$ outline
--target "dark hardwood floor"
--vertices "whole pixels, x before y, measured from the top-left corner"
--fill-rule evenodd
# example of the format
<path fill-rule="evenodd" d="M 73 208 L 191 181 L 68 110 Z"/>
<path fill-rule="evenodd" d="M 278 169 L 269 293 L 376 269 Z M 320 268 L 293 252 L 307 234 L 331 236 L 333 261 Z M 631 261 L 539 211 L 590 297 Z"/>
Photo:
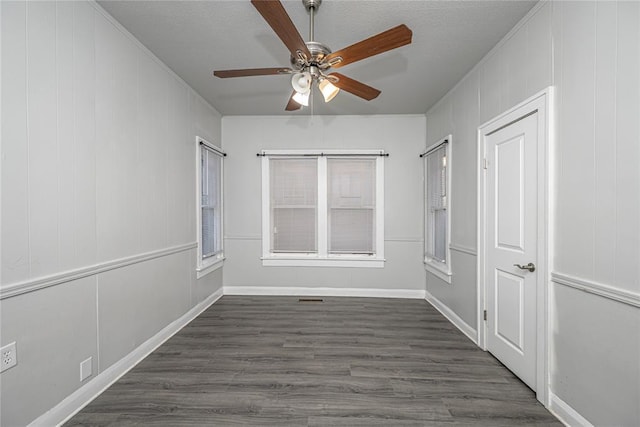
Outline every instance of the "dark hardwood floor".
<path fill-rule="evenodd" d="M 163 345 L 70 420 L 65 426 L 116 426 L 139 425 L 188 426 L 415 426 L 460 425 L 509 426 L 519 425 L 562 426 L 535 398 L 534 393 L 488 353 L 482 351 L 424 300 L 324 297 L 324 302 L 300 302 L 295 297 L 243 297 L 225 296 Z"/>

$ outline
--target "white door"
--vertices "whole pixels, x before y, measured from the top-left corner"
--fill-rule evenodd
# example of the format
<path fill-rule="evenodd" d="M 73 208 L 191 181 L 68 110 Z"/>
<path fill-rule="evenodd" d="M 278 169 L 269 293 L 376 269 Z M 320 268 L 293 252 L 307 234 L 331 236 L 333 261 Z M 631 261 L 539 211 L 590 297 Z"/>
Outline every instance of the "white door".
<path fill-rule="evenodd" d="M 537 250 L 537 175 L 538 113 L 536 112 L 499 129 L 485 137 L 486 171 L 486 267 L 487 349 L 531 388 L 536 390 L 536 294 L 537 274 L 535 270 Z"/>

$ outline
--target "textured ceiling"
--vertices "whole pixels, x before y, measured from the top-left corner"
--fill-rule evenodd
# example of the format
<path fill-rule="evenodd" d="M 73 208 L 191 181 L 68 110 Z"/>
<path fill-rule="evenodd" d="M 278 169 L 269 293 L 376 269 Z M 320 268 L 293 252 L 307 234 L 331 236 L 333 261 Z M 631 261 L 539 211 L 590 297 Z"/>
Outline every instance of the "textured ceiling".
<path fill-rule="evenodd" d="M 290 77 L 286 76 L 266 76 L 223 79 L 213 77 L 212 70 L 289 66 L 289 52 L 248 0 L 211 1 L 99 1 L 100 5 L 112 15 L 140 41 L 209 102 L 223 115 L 376 114 L 423 114 L 469 71 L 534 5 L 536 1 L 512 1 L 324 0 L 315 17 L 315 40 L 326 44 L 334 51 L 403 23 L 413 31 L 413 43 L 339 69 L 341 73 L 381 90 L 381 95 L 372 101 L 363 100 L 343 91 L 331 103 L 325 104 L 317 89 L 311 106 L 296 112 L 285 112 L 284 108 L 291 93 Z M 309 17 L 300 0 L 284 0 L 283 4 L 304 39 L 308 41 Z"/>

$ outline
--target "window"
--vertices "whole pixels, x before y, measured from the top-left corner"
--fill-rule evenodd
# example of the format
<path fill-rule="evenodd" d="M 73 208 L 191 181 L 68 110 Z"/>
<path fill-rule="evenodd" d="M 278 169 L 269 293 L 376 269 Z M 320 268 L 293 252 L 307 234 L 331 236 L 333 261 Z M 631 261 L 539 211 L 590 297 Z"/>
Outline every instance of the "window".
<path fill-rule="evenodd" d="M 376 149 L 357 152 L 335 151 L 314 152 L 306 151 L 266 151 L 262 153 L 263 183 L 263 266 L 315 266 L 384 267 L 383 191 L 384 153 Z"/>
<path fill-rule="evenodd" d="M 328 190 L 328 203 L 329 253 L 337 254 L 342 253 L 364 254 L 371 255 L 375 253 L 374 241 L 376 236 L 375 223 L 375 159 L 350 159 L 328 158 L 327 162 L 329 183 Z"/>
<path fill-rule="evenodd" d="M 425 231 L 424 264 L 427 270 L 446 281 L 450 283 L 451 279 L 449 243 L 450 239 L 450 172 L 451 158 L 450 151 L 451 134 L 448 137 L 429 147 L 422 156 L 424 160 L 424 192 L 425 207 L 424 211 Z"/>
<path fill-rule="evenodd" d="M 198 155 L 199 164 L 198 171 L 198 192 L 199 196 L 198 223 L 199 234 L 198 239 L 198 278 L 220 267 L 224 259 L 223 250 L 222 192 L 223 188 L 222 182 L 223 160 L 225 154 L 203 139 L 197 138 L 199 144 Z"/>
<path fill-rule="evenodd" d="M 271 195 L 270 199 L 271 209 L 271 253 L 310 253 L 317 252 L 317 166 L 317 159 L 271 159 L 270 164 Z"/>

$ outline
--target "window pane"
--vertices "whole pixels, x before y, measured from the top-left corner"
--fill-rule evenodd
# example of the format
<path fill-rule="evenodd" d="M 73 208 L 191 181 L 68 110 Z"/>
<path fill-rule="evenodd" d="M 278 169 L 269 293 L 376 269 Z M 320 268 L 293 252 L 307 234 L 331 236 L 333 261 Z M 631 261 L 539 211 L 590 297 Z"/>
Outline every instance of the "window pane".
<path fill-rule="evenodd" d="M 447 218 L 447 214 L 445 209 L 435 211 L 434 219 L 434 251 L 431 257 L 442 262 L 446 262 L 446 238 Z"/>
<path fill-rule="evenodd" d="M 315 208 L 285 208 L 274 207 L 273 212 L 273 252 L 316 252 L 316 212 Z"/>
<path fill-rule="evenodd" d="M 375 231 L 375 192 L 376 174 L 375 169 L 376 159 L 327 159 L 328 179 L 328 193 L 329 253 L 374 253 Z"/>
<path fill-rule="evenodd" d="M 446 237 L 447 223 L 447 212 L 446 208 L 447 204 L 446 161 L 446 144 L 426 156 L 425 161 L 425 234 L 425 256 L 446 263 L 447 235 Z"/>
<path fill-rule="evenodd" d="M 202 225 L 202 254 L 203 258 L 212 256 L 222 251 L 222 227 L 221 204 L 221 164 L 222 160 L 220 156 L 202 146 L 201 153 L 202 169 L 201 173 L 202 177 L 201 217 Z"/>
<path fill-rule="evenodd" d="M 317 228 L 317 159 L 297 159 L 270 159 L 270 172 L 271 238 L 271 252 L 317 252 L 317 240 L 316 236 Z"/>

